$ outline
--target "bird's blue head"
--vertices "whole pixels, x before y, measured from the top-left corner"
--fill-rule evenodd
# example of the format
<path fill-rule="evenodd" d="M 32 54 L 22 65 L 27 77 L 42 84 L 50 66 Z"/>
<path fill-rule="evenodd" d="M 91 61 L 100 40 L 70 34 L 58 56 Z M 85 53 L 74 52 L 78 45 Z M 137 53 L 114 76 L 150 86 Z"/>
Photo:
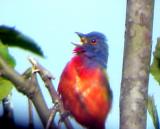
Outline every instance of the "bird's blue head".
<path fill-rule="evenodd" d="M 79 36 L 82 43 L 82 45 L 78 44 L 74 44 L 76 45 L 76 49 L 75 47 L 74 52 L 77 54 L 81 54 L 79 55 L 84 54 L 82 55 L 86 56 L 102 66 L 104 68 L 108 67 L 107 66 L 108 56 L 108 46 L 107 41 L 105 35 L 99 32 L 92 32 L 85 34 L 77 32 L 75 33 Z"/>

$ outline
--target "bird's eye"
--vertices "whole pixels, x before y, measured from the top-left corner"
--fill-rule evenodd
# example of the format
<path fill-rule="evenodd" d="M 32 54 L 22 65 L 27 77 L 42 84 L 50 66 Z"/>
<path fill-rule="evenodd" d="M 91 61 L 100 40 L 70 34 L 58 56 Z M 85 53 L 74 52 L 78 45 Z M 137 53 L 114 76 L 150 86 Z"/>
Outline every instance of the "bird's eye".
<path fill-rule="evenodd" d="M 96 43 L 96 39 L 92 39 L 91 42 L 91 44 L 96 45 L 97 41 Z"/>

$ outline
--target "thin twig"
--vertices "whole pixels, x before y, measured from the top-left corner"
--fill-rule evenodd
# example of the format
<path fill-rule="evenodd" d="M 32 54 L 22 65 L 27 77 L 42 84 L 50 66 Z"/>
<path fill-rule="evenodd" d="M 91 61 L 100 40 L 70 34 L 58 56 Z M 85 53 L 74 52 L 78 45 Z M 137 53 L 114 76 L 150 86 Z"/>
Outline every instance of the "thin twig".
<path fill-rule="evenodd" d="M 11 96 L 9 96 L 5 97 L 2 101 L 3 109 L 4 114 L 3 112 L 4 115 L 3 116 L 6 120 L 14 125 L 15 124 L 14 121 L 14 117 L 12 116 L 14 116 L 13 112 L 13 108 L 11 104 L 10 97 Z"/>
<path fill-rule="evenodd" d="M 31 81 L 32 83 L 40 87 L 37 79 L 37 75 L 35 71 L 37 71 L 39 69 L 36 70 L 34 67 L 32 70 Z M 50 129 L 57 129 L 56 125 L 52 120 L 52 125 L 49 126 Z M 50 111 L 49 117 L 47 121 L 47 125 L 48 125 L 48 121 L 50 118 L 51 117 L 50 114 L 52 114 L 52 111 Z M 53 125 L 54 125 L 54 126 L 53 127 Z"/>
<path fill-rule="evenodd" d="M 32 103 L 30 99 L 28 99 L 28 103 L 29 117 L 29 129 L 33 129 L 34 128 L 33 121 L 33 116 L 32 107 Z"/>
<path fill-rule="evenodd" d="M 55 105 L 51 110 L 50 114 L 47 125 L 45 129 L 49 129 L 51 126 L 53 121 L 53 117 L 54 118 L 57 111 L 55 108 Z"/>
<path fill-rule="evenodd" d="M 48 119 L 49 117 L 50 111 L 47 106 L 44 99 L 40 89 L 38 86 L 32 83 L 31 84 L 31 80 L 26 79 L 17 72 L 12 68 L 8 66 L 8 65 L 1 56 L 0 54 L 0 71 L 1 75 L 11 81 L 14 85 L 18 91 L 24 94 L 29 98 L 30 98 L 34 105 L 37 111 L 44 126 L 44 128 L 47 124 Z"/>
<path fill-rule="evenodd" d="M 61 117 L 65 116 L 64 115 L 64 114 L 68 114 L 68 112 L 64 109 L 63 104 L 58 94 L 57 93 L 51 80 L 54 79 L 54 78 L 51 73 L 47 70 L 34 59 L 31 57 L 29 57 L 29 61 L 30 61 L 37 72 L 38 72 L 45 84 L 45 85 L 47 88 L 52 98 L 52 100 L 54 104 L 58 104 L 59 110 L 58 110 L 60 113 Z M 69 117 L 65 117 L 64 122 L 67 128 L 68 129 L 73 129 L 73 127 L 68 118 Z"/>

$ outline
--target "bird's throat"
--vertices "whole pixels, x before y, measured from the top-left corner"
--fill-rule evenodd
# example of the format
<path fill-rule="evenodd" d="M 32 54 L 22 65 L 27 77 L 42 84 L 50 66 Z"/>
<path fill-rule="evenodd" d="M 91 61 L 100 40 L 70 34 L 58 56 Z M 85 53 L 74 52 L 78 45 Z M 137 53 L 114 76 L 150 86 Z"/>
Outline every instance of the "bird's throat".
<path fill-rule="evenodd" d="M 80 54 L 84 53 L 85 51 L 83 47 L 84 46 L 78 46 L 72 51 L 75 53 L 79 55 Z"/>

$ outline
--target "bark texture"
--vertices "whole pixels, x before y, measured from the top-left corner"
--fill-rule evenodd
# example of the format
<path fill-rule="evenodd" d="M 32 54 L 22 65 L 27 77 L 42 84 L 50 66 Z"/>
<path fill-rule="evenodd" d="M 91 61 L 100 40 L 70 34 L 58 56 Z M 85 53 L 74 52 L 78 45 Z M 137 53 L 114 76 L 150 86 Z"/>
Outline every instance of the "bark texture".
<path fill-rule="evenodd" d="M 146 129 L 146 110 L 147 112 L 146 102 L 148 94 L 148 87 L 149 71 L 150 61 L 151 51 L 152 29 L 154 0 L 128 0 L 127 2 L 126 19 L 126 28 L 125 37 L 124 52 L 123 63 L 122 80 L 121 84 L 120 105 L 120 129 Z"/>
<path fill-rule="evenodd" d="M 1 56 L 0 57 L 0 72 L 2 76 L 3 76 L 9 80 L 13 83 L 17 90 L 24 94 L 29 98 L 30 98 L 34 105 L 37 111 L 44 126 L 44 128 L 47 124 L 47 123 L 49 116 L 50 112 L 46 104 L 41 91 L 38 85 L 33 84 L 30 80 L 27 80 L 14 70 L 8 66 L 4 60 L 3 60 Z"/>

